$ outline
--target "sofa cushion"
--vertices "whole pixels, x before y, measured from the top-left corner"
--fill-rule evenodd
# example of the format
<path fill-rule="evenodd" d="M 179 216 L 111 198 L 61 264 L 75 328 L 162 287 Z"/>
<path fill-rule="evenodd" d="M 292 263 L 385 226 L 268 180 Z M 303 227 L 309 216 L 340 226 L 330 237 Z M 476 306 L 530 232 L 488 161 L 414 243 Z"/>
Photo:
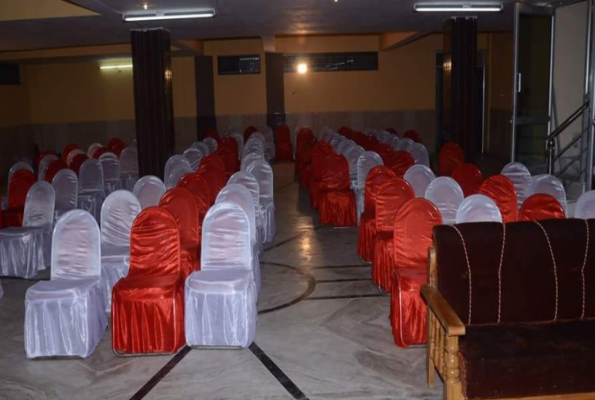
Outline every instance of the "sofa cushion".
<path fill-rule="evenodd" d="M 518 324 L 474 326 L 467 327 L 466 335 L 460 338 L 460 368 L 464 394 L 469 399 L 509 398 L 559 394 L 595 392 L 595 381 L 592 368 L 595 363 L 595 320 L 575 321 L 525 325 Z"/>
<path fill-rule="evenodd" d="M 533 222 L 518 222 L 506 224 L 506 237 L 502 268 L 499 274 L 499 267 L 502 249 L 503 225 L 499 223 L 472 223 L 455 225 L 463 236 L 467 249 L 471 273 L 466 261 L 461 238 L 453 226 L 442 225 L 434 228 L 434 244 L 436 249 L 438 289 L 457 314 L 466 325 L 481 324 L 538 322 L 579 319 L 584 312 L 584 317 L 595 318 L 595 224 L 595 220 L 588 220 L 590 243 L 584 274 L 582 270 L 587 235 L 585 220 L 567 219 L 540 221 L 550 240 L 557 264 L 554 268 L 547 240 L 539 225 Z"/>

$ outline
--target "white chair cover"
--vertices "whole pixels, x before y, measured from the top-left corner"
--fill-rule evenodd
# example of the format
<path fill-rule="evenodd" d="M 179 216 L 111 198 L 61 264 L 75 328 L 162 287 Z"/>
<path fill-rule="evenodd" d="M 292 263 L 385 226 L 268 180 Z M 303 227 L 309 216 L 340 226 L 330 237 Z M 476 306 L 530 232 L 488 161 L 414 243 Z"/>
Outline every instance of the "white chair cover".
<path fill-rule="evenodd" d="M 51 280 L 37 283 L 27 290 L 25 305 L 25 349 L 28 358 L 65 356 L 70 357 L 87 357 L 92 353 L 99 342 L 107 326 L 107 318 L 105 313 L 103 296 L 100 284 L 100 238 L 99 229 L 95 220 L 89 213 L 81 210 L 73 210 L 64 215 L 58 222 L 54 231 L 51 261 Z"/>
<path fill-rule="evenodd" d="M 130 238 L 131 228 L 136 217 L 140 213 L 141 209 L 139 201 L 131 192 L 123 190 L 118 190 L 109 195 L 103 203 L 101 214 L 101 285 L 105 303 L 105 309 L 108 314 L 111 310 L 112 288 L 119 280 L 127 275 L 129 267 L 130 251 Z"/>
<path fill-rule="evenodd" d="M 69 167 L 72 162 L 75 156 L 80 154 L 84 154 L 86 155 L 85 151 L 84 151 L 81 149 L 77 148 L 69 152 L 67 158 L 67 159 L 66 163 Z"/>
<path fill-rule="evenodd" d="M 193 171 L 197 171 L 200 165 L 200 163 L 204 155 L 203 154 L 199 149 L 194 147 L 190 147 L 184 151 L 183 155 L 188 161 Z"/>
<path fill-rule="evenodd" d="M 357 188 L 357 169 L 359 157 L 366 151 L 363 148 L 357 145 L 353 144 L 348 147 L 345 151 L 344 155 L 348 162 L 350 170 L 351 189 L 354 190 Z"/>
<path fill-rule="evenodd" d="M 383 165 L 383 160 L 376 152 L 366 151 L 359 156 L 357 163 L 357 179 L 355 191 L 356 196 L 358 224 L 364 209 L 365 183 L 369 171 L 376 166 Z"/>
<path fill-rule="evenodd" d="M 124 149 L 120 155 L 120 165 L 121 187 L 126 190 L 132 191 L 135 185 L 139 178 L 138 161 L 138 154 L 136 146 L 129 146 Z"/>
<path fill-rule="evenodd" d="M 576 204 L 574 218 L 585 219 L 591 219 L 595 218 L 595 189 L 590 191 L 586 192 L 580 196 Z"/>
<path fill-rule="evenodd" d="M 203 225 L 201 259 L 201 271 L 192 273 L 186 281 L 185 300 L 185 331 L 187 343 L 191 346 L 224 347 L 248 347 L 254 339 L 257 315 L 256 307 L 257 295 L 252 268 L 252 246 L 250 238 L 250 225 L 248 217 L 239 205 L 231 202 L 221 202 L 211 207 L 204 220 Z"/>
<path fill-rule="evenodd" d="M 156 176 L 148 175 L 138 180 L 133 189 L 133 193 L 137 198 L 141 206 L 141 210 L 153 206 L 158 206 L 161 198 L 166 191 L 166 188 L 163 182 Z"/>
<path fill-rule="evenodd" d="M 94 143 L 90 145 L 87 152 L 87 156 L 90 158 L 93 158 L 93 156 L 96 150 L 104 146 L 100 143 Z"/>
<path fill-rule="evenodd" d="M 398 136 L 391 134 L 389 138 L 389 143 L 394 150 L 400 150 L 401 146 L 400 139 Z"/>
<path fill-rule="evenodd" d="M 174 155 L 167 160 L 164 174 L 165 185 L 167 189 L 175 187 L 181 178 L 188 173 L 194 172 L 188 160 L 184 156 L 180 155 Z"/>
<path fill-rule="evenodd" d="M 16 163 L 12 165 L 9 171 L 8 178 L 8 188 L 10 188 L 10 182 L 13 175 L 16 172 L 24 169 L 29 171 L 33 173 L 34 171 L 32 167 L 28 162 L 24 161 L 17 161 Z"/>
<path fill-rule="evenodd" d="M 99 161 L 102 165 L 104 184 L 105 195 L 106 197 L 111 193 L 121 188 L 120 175 L 120 165 L 118 157 L 114 153 L 110 152 L 106 152 L 99 157 Z"/>
<path fill-rule="evenodd" d="M 247 154 L 252 153 L 256 153 L 260 154 L 264 159 L 265 156 L 265 146 L 263 142 L 259 139 L 257 138 L 252 138 L 252 135 L 248 140 L 243 149 L 242 158 Z"/>
<path fill-rule="evenodd" d="M 499 209 L 495 202 L 487 196 L 479 194 L 475 194 L 465 198 L 460 205 L 456 215 L 456 223 L 487 222 L 502 222 L 502 217 Z"/>
<path fill-rule="evenodd" d="M 411 184 L 414 190 L 416 197 L 424 198 L 427 188 L 431 182 L 435 179 L 435 175 L 430 168 L 422 164 L 416 164 L 408 169 L 404 175 L 404 179 Z"/>
<path fill-rule="evenodd" d="M 240 170 L 245 171 L 247 168 L 253 161 L 262 160 L 264 161 L 264 158 L 260 153 L 252 152 L 245 154 L 242 159 L 241 162 Z"/>
<path fill-rule="evenodd" d="M 208 148 L 209 149 L 209 153 L 207 154 L 210 154 L 216 151 L 218 147 L 218 143 L 214 138 L 208 137 L 204 139 L 203 142 Z"/>
<path fill-rule="evenodd" d="M 429 154 L 427 148 L 423 144 L 419 143 L 414 143 L 411 147 L 409 151 L 411 155 L 415 160 L 416 164 L 420 164 L 430 168 Z"/>
<path fill-rule="evenodd" d="M 250 173 L 245 171 L 238 171 L 231 176 L 228 182 L 228 185 L 237 184 L 244 186 L 251 194 L 254 206 L 254 211 L 256 226 L 256 240 L 259 246 L 259 251 L 261 251 L 264 234 L 264 227 L 262 217 L 260 214 L 260 190 L 258 182 L 254 176 Z"/>
<path fill-rule="evenodd" d="M 275 158 L 275 143 L 274 134 L 272 128 L 268 126 L 262 126 L 259 131 L 260 131 L 264 137 L 265 141 L 265 160 L 271 160 Z"/>
<path fill-rule="evenodd" d="M 230 184 L 223 188 L 217 197 L 216 204 L 224 202 L 231 202 L 239 205 L 248 217 L 250 228 L 250 236 L 252 247 L 252 269 L 254 274 L 254 278 L 257 290 L 260 294 L 261 284 L 259 254 L 260 245 L 257 241 L 255 213 L 254 201 L 250 192 L 247 188 L 239 184 Z"/>
<path fill-rule="evenodd" d="M 238 149 L 238 156 L 241 160 L 241 157 L 243 153 L 244 145 L 244 141 L 243 136 L 239 133 L 233 132 L 235 133 L 230 133 L 229 136 L 234 138 L 236 140 Z"/>
<path fill-rule="evenodd" d="M 335 151 L 338 151 L 339 147 L 343 141 L 344 139 L 341 135 L 337 134 L 330 140 L 331 147 L 332 146 Z"/>
<path fill-rule="evenodd" d="M 564 210 L 566 215 L 568 215 L 566 192 L 562 183 L 559 179 L 554 176 L 550 175 L 544 175 L 539 177 L 534 180 L 531 186 L 530 194 L 532 195 L 537 193 L 541 193 L 548 194 L 555 198 L 562 206 Z"/>
<path fill-rule="evenodd" d="M 415 143 L 412 139 L 406 138 L 404 138 L 400 140 L 400 150 L 411 152 L 411 150 L 415 144 Z"/>
<path fill-rule="evenodd" d="M 105 196 L 105 189 L 103 175 L 103 169 L 101 163 L 95 159 L 89 159 L 84 161 L 79 171 L 79 185 L 78 208 L 87 211 L 96 218 L 96 221 L 99 222 L 100 218 L 101 205 Z"/>
<path fill-rule="evenodd" d="M 75 172 L 69 169 L 62 169 L 56 173 L 53 179 L 52 184 L 55 194 L 55 199 L 54 222 L 55 222 L 64 214 L 69 211 L 77 208 L 78 202 L 78 178 Z"/>
<path fill-rule="evenodd" d="M 33 278 L 39 270 L 43 270 L 49 265 L 51 252 L 51 231 L 54 217 L 55 197 L 54 190 L 50 184 L 44 181 L 39 181 L 32 186 L 26 197 L 22 227 L 12 227 L 0 230 L 0 275 L 27 278 Z"/>
<path fill-rule="evenodd" d="M 52 162 L 59 159 L 56 155 L 52 154 L 51 154 L 44 156 L 41 160 L 38 167 L 38 181 L 43 180 L 48 166 Z"/>
<path fill-rule="evenodd" d="M 208 146 L 203 142 L 196 142 L 194 143 L 193 143 L 192 147 L 194 147 L 201 151 L 201 153 L 205 156 L 211 153 L 209 146 Z"/>
<path fill-rule="evenodd" d="M 425 198 L 435 204 L 440 211 L 442 218 L 443 224 L 451 225 L 455 223 L 458 209 L 464 198 L 463 192 L 459 185 L 453 178 L 447 177 L 438 177 L 431 182 L 428 187 L 425 194 Z"/>
<path fill-rule="evenodd" d="M 263 242 L 264 244 L 272 242 L 276 234 L 275 208 L 274 199 L 274 180 L 272 168 L 265 160 L 257 160 L 249 164 L 246 170 L 254 176 L 258 182 L 259 186 L 259 204 L 262 217 L 264 231 Z"/>
<path fill-rule="evenodd" d="M 519 210 L 524 201 L 529 197 L 532 183 L 532 178 L 530 173 L 526 166 L 518 162 L 513 162 L 508 164 L 502 169 L 501 174 L 511 180 L 515 187 L 517 194 L 518 206 Z"/>

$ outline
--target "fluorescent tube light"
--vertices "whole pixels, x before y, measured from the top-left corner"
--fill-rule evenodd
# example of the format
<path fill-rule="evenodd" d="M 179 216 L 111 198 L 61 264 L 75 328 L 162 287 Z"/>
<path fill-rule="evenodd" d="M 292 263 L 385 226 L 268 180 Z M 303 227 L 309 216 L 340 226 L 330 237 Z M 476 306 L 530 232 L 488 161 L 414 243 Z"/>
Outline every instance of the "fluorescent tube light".
<path fill-rule="evenodd" d="M 156 13 L 148 14 L 129 14 L 123 15 L 123 20 L 126 22 L 155 21 L 166 20 L 184 19 L 203 18 L 211 18 L 215 16 L 215 10 L 204 10 L 202 11 L 194 11 L 182 13 L 164 13 L 160 14 Z"/>
<path fill-rule="evenodd" d="M 117 69 L 119 70 L 128 68 L 132 68 L 134 66 L 131 64 L 123 64 L 121 65 L 110 65 L 100 66 L 100 70 L 104 70 Z"/>
<path fill-rule="evenodd" d="M 414 5 L 414 11 L 419 12 L 467 12 L 471 13 L 484 12 L 501 12 L 503 8 L 503 4 L 471 3 L 449 4 L 438 4 L 440 3 L 426 4 L 420 3 Z"/>

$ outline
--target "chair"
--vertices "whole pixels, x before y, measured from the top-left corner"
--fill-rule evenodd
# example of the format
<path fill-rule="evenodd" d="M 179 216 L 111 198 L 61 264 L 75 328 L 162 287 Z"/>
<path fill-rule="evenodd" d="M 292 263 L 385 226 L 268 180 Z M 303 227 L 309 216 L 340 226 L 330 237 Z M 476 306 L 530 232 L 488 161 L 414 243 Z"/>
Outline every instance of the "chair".
<path fill-rule="evenodd" d="M 502 175 L 494 175 L 484 181 L 480 188 L 479 193 L 490 197 L 497 205 L 501 213 L 503 222 L 513 222 L 518 220 L 518 201 L 515 187 L 510 179 Z"/>
<path fill-rule="evenodd" d="M 449 142 L 443 145 L 439 153 L 439 172 L 441 176 L 451 176 L 455 168 L 460 164 L 464 163 L 464 154 L 462 148 L 455 143 Z"/>
<path fill-rule="evenodd" d="M 225 170 L 228 176 L 230 176 L 240 168 L 238 147 L 235 138 L 223 138 L 220 143 L 216 153 L 222 160 L 224 164 Z"/>
<path fill-rule="evenodd" d="M 349 169 L 350 181 L 351 189 L 356 190 L 357 186 L 357 175 L 358 169 L 357 171 L 359 157 L 366 151 L 363 148 L 355 144 L 353 144 L 347 149 L 344 155 L 347 160 L 349 164 Z"/>
<path fill-rule="evenodd" d="M 265 160 L 258 160 L 252 162 L 247 168 L 247 172 L 251 173 L 256 179 L 259 185 L 259 204 L 261 217 L 263 228 L 263 233 L 262 240 L 264 244 L 272 242 L 276 234 L 275 210 L 274 195 L 274 180 L 272 168 Z"/>
<path fill-rule="evenodd" d="M 105 196 L 105 189 L 103 175 L 103 169 L 101 163 L 95 159 L 87 159 L 82 165 L 79 172 L 79 183 L 78 208 L 90 212 L 96 219 L 99 223 L 100 219 L 101 205 Z"/>
<path fill-rule="evenodd" d="M 489 222 L 502 222 L 502 217 L 497 205 L 491 198 L 481 194 L 475 194 L 477 195 L 472 195 L 464 199 L 460 205 L 456 215 L 456 223 Z"/>
<path fill-rule="evenodd" d="M 392 274 L 394 263 L 394 256 L 393 233 L 396 215 L 399 209 L 409 200 L 415 198 L 414 190 L 408 182 L 401 178 L 396 177 L 387 180 L 381 184 L 377 191 L 376 198 L 375 223 L 376 231 L 374 242 L 374 253 L 372 259 L 372 281 L 385 292 L 390 292 L 392 285 Z"/>
<path fill-rule="evenodd" d="M 52 182 L 52 186 L 54 190 L 55 196 L 54 223 L 58 221 L 60 217 L 69 211 L 76 209 L 78 205 L 78 178 L 75 172 L 70 169 L 63 169 L 57 173 Z"/>
<path fill-rule="evenodd" d="M 27 162 L 25 161 L 17 161 L 16 163 L 12 165 L 9 171 L 8 178 L 9 185 L 8 190 L 8 196 L 10 193 L 10 184 L 12 177 L 17 171 L 22 170 L 27 170 L 31 172 L 32 173 L 34 173 L 33 167 Z"/>
<path fill-rule="evenodd" d="M 364 211 L 361 216 L 358 233 L 358 246 L 357 251 L 361 258 L 366 261 L 373 261 L 376 232 L 375 218 L 376 214 L 376 197 L 380 186 L 386 181 L 397 176 L 394 171 L 387 167 L 381 165 L 372 168 L 367 175 L 365 182 L 364 207 Z"/>
<path fill-rule="evenodd" d="M 54 161 L 59 160 L 59 158 L 54 154 L 48 154 L 41 159 L 38 168 L 38 175 L 37 180 L 40 181 L 45 179 L 45 177 L 46 171 L 49 165 Z"/>
<path fill-rule="evenodd" d="M 193 143 L 192 147 L 194 147 L 201 151 L 203 157 L 209 154 L 211 154 L 211 151 L 209 147 L 203 142 L 196 142 L 194 143 Z"/>
<path fill-rule="evenodd" d="M 265 143 L 256 137 L 253 138 L 247 141 L 244 147 L 242 155 L 242 158 L 246 155 L 250 153 L 256 153 L 260 155 L 264 158 L 266 157 L 265 150 Z"/>
<path fill-rule="evenodd" d="M 180 181 L 177 186 L 188 190 L 193 196 L 198 208 L 198 224 L 199 244 L 202 228 L 202 223 L 207 212 L 211 204 L 211 199 L 209 186 L 204 176 L 196 174 L 186 174 Z"/>
<path fill-rule="evenodd" d="M 244 171 L 239 171 L 230 177 L 228 184 L 239 184 L 245 187 L 250 193 L 252 197 L 254 205 L 254 211 L 256 226 L 256 240 L 259 245 L 259 251 L 261 251 L 264 234 L 264 226 L 262 217 L 260 214 L 260 207 L 259 203 L 260 195 L 260 190 L 258 182 L 255 177 L 251 173 Z"/>
<path fill-rule="evenodd" d="M 68 143 L 63 149 L 61 156 L 61 160 L 65 163 L 67 163 L 68 158 L 71 152 L 79 148 L 79 146 L 78 145 L 73 143 Z"/>
<path fill-rule="evenodd" d="M 65 162 L 64 162 L 60 159 L 51 162 L 47 167 L 45 171 L 44 178 L 44 180 L 50 183 L 52 182 L 54 177 L 57 173 L 58 172 L 63 169 L 67 169 L 68 167 Z"/>
<path fill-rule="evenodd" d="M 442 223 L 440 212 L 434 204 L 424 198 L 416 198 L 406 202 L 398 211 L 395 218 L 393 239 L 394 247 L 394 270 L 392 276 L 391 306 L 390 317 L 394 339 L 397 346 L 406 348 L 412 345 L 418 345 L 426 342 L 426 308 L 420 294 L 421 287 L 427 284 L 428 277 L 427 268 L 428 250 L 432 245 L 432 239 L 433 227 Z"/>
<path fill-rule="evenodd" d="M 199 167 L 201 161 L 204 155 L 202 154 L 201 150 L 198 149 L 193 147 L 190 147 L 184 151 L 183 155 L 188 161 L 193 171 L 196 171 Z"/>
<path fill-rule="evenodd" d="M 203 177 L 207 182 L 209 186 L 210 204 L 214 204 L 217 196 L 221 189 L 226 185 L 227 181 L 226 175 L 224 171 L 218 168 L 204 166 L 200 167 L 196 174 Z"/>
<path fill-rule="evenodd" d="M 416 164 L 423 165 L 430 168 L 430 163 L 428 150 L 423 144 L 419 143 L 414 143 L 411 147 L 409 151 L 414 159 Z"/>
<path fill-rule="evenodd" d="M 528 197 L 523 204 L 519 212 L 519 221 L 535 221 L 549 219 L 563 219 L 567 217 L 564 209 L 557 199 L 550 195 L 541 193 L 537 193 Z"/>
<path fill-rule="evenodd" d="M 398 150 L 400 151 L 392 151 L 386 156 L 384 160 L 384 164 L 392 169 L 396 173 L 397 177 L 403 178 L 407 170 L 411 167 L 415 165 L 415 161 L 411 155 L 408 151 Z"/>
<path fill-rule="evenodd" d="M 311 169 L 312 173 L 308 185 L 310 203 L 310 207 L 314 209 L 319 209 L 320 182 L 324 172 L 325 158 L 334 153 L 333 147 L 326 142 L 321 141 L 316 143 L 312 151 Z"/>
<path fill-rule="evenodd" d="M 351 188 L 349 165 L 346 158 L 342 155 L 336 153 L 327 155 L 324 160 L 322 177 L 319 186 L 320 193 L 319 198 L 319 223 L 322 225 L 330 225 L 334 227 L 348 227 L 355 226 L 357 221 L 355 196 Z"/>
<path fill-rule="evenodd" d="M 217 153 L 213 153 L 207 155 L 203 157 L 200 163 L 199 168 L 203 167 L 209 169 L 216 169 L 226 173 L 226 168 L 225 163 L 221 157 Z"/>
<path fill-rule="evenodd" d="M 128 275 L 117 282 L 113 289 L 112 300 L 112 348 L 117 355 L 145 354 L 169 354 L 178 352 L 184 345 L 184 297 L 180 258 L 180 240 L 177 222 L 170 212 L 160 207 L 150 207 L 141 211 L 133 223 L 130 240 L 130 265 Z"/>
<path fill-rule="evenodd" d="M 223 202 L 213 205 L 204 220 L 201 258 L 202 270 L 194 273 L 186 280 L 185 295 L 185 327 L 186 341 L 189 346 L 236 348 L 248 347 L 254 341 L 257 316 L 257 293 L 252 270 L 252 246 L 250 238 L 250 225 L 248 217 L 239 205 L 229 202 Z"/>
<path fill-rule="evenodd" d="M 239 205 L 246 214 L 250 224 L 250 236 L 252 247 L 252 268 L 257 291 L 257 293 L 260 293 L 261 287 L 261 280 L 259 254 L 261 243 L 258 243 L 255 208 L 252 196 L 249 190 L 244 186 L 240 184 L 228 184 L 219 194 L 216 201 L 216 204 L 226 202 L 230 202 Z"/>
<path fill-rule="evenodd" d="M 41 167 L 41 161 L 48 155 L 53 155 L 57 157 L 57 155 L 55 151 L 49 150 L 44 151 L 40 152 L 36 160 L 35 165 L 38 169 L 38 173 L 40 171 Z"/>
<path fill-rule="evenodd" d="M 138 180 L 133 189 L 133 193 L 138 200 L 141 206 L 141 210 L 158 205 L 161 198 L 166 191 L 166 188 L 164 184 L 158 177 L 149 175 Z"/>
<path fill-rule="evenodd" d="M 375 166 L 383 165 L 383 162 L 381 158 L 377 153 L 370 151 L 366 151 L 358 157 L 357 164 L 357 182 L 355 192 L 356 196 L 358 225 L 360 220 L 361 215 L 364 211 L 364 196 L 366 179 L 369 172 Z"/>
<path fill-rule="evenodd" d="M 244 133 L 243 138 L 244 136 L 244 142 L 245 144 L 253 133 L 257 132 L 257 128 L 253 126 L 249 126 L 245 129 Z"/>
<path fill-rule="evenodd" d="M 164 182 L 167 189 L 175 187 L 181 178 L 188 173 L 192 173 L 193 170 L 188 161 L 184 156 L 180 155 L 172 155 L 168 160 L 165 166 L 164 177 Z"/>
<path fill-rule="evenodd" d="M 107 152 L 103 154 L 98 159 L 102 166 L 103 172 L 105 196 L 107 197 L 111 193 L 121 188 L 120 165 L 118 157 L 115 153 Z"/>
<path fill-rule="evenodd" d="M 210 138 L 215 140 L 215 141 L 219 142 L 220 138 L 220 136 L 217 130 L 211 127 L 208 127 L 205 133 L 206 138 Z"/>
<path fill-rule="evenodd" d="M 89 159 L 87 155 L 85 154 L 77 154 L 75 155 L 74 155 L 70 164 L 69 163 L 70 169 L 72 169 L 77 175 L 77 177 L 80 173 L 80 169 L 82 165 L 85 161 Z"/>
<path fill-rule="evenodd" d="M 414 129 L 410 129 L 405 132 L 404 137 L 409 139 L 412 140 L 417 143 L 421 143 L 422 141 L 420 133 L 416 130 Z"/>
<path fill-rule="evenodd" d="M 244 140 L 242 135 L 236 132 L 229 134 L 229 137 L 233 137 L 236 140 L 238 152 L 238 160 L 240 160 L 243 153 L 244 145 Z"/>
<path fill-rule="evenodd" d="M 544 175 L 537 178 L 532 183 L 530 191 L 531 195 L 539 193 L 548 194 L 555 198 L 562 206 L 566 215 L 567 213 L 567 205 L 566 194 L 563 183 L 557 178 L 551 175 Z"/>
<path fill-rule="evenodd" d="M 264 138 L 265 152 L 265 160 L 269 161 L 275 159 L 276 155 L 276 150 L 274 133 L 271 127 L 267 126 L 264 126 L 259 129 Z"/>
<path fill-rule="evenodd" d="M 50 262 L 52 229 L 55 201 L 55 195 L 52 186 L 44 181 L 39 181 L 32 186 L 28 192 L 26 197 L 22 227 L 11 227 L 0 230 L 0 275 L 27 278 L 33 278 L 39 270 L 44 270 Z"/>
<path fill-rule="evenodd" d="M 9 182 L 8 191 L 8 200 L 6 209 L 2 213 L 2 218 L 1 222 L 3 227 L 18 227 L 22 226 L 25 205 L 27 194 L 36 181 L 35 175 L 27 169 L 20 169 L 12 174 Z"/>
<path fill-rule="evenodd" d="M 107 327 L 107 318 L 105 312 L 103 295 L 100 284 L 101 264 L 100 234 L 97 224 L 92 215 L 82 210 L 72 210 L 65 214 L 57 223 L 54 232 L 51 260 L 51 280 L 39 282 L 27 290 L 25 302 L 25 349 L 28 358 L 47 357 L 78 357 L 85 358 L 92 354 Z"/>
<path fill-rule="evenodd" d="M 310 162 L 312 148 L 313 144 L 316 140 L 313 133 L 310 129 L 303 128 L 299 130 L 296 136 L 295 151 L 295 173 L 300 176 L 304 173 L 307 166 Z"/>
<path fill-rule="evenodd" d="M 435 175 L 428 166 L 421 164 L 416 164 L 408 169 L 404 176 L 405 180 L 410 183 L 416 195 L 414 196 L 424 198 L 427 188 L 431 182 L 435 179 Z"/>
<path fill-rule="evenodd" d="M 443 224 L 447 224 L 451 225 L 455 223 L 458 208 L 464 199 L 464 195 L 462 189 L 456 181 L 449 177 L 443 176 L 437 178 L 431 182 L 426 191 L 425 198 L 435 204 L 440 211 Z"/>
<path fill-rule="evenodd" d="M 103 147 L 103 145 L 99 143 L 94 143 L 90 145 L 87 151 L 87 155 L 89 159 L 94 158 L 94 156 L 97 150 Z"/>
<path fill-rule="evenodd" d="M 591 190 L 582 194 L 577 201 L 575 211 L 574 218 L 586 219 L 590 219 L 595 218 L 595 191 Z"/>
<path fill-rule="evenodd" d="M 132 226 L 135 219 L 140 212 L 141 208 L 139 201 L 131 192 L 124 190 L 119 190 L 110 194 L 105 200 L 102 206 L 101 215 L 101 285 L 105 300 L 104 307 L 107 313 L 111 312 L 112 294 L 112 289 L 117 282 L 128 274 L 129 263 L 130 259 L 130 238 Z"/>
<path fill-rule="evenodd" d="M 245 171 L 248 165 L 252 163 L 254 161 L 260 160 L 264 160 L 264 158 L 261 154 L 257 153 L 247 153 L 242 157 L 240 171 Z"/>
<path fill-rule="evenodd" d="M 452 173 L 452 178 L 458 182 L 466 198 L 467 197 L 474 194 L 480 193 L 479 192 L 480 187 L 483 182 L 483 177 L 481 172 L 475 165 L 467 163 L 462 163 L 457 166 Z"/>
<path fill-rule="evenodd" d="M 208 148 L 209 149 L 209 153 L 207 154 L 211 154 L 213 153 L 217 150 L 218 146 L 218 141 L 211 137 L 208 137 L 204 139 L 203 142 Z"/>
<path fill-rule="evenodd" d="M 276 157 L 278 160 L 289 161 L 293 161 L 293 150 L 292 146 L 290 129 L 285 125 L 281 125 L 276 127 L 275 131 L 276 143 Z"/>
<path fill-rule="evenodd" d="M 66 160 L 66 164 L 70 167 L 71 167 L 74 157 L 81 154 L 86 156 L 86 152 L 81 149 L 77 148 L 69 152 L 69 153 Z"/>
<path fill-rule="evenodd" d="M 137 148 L 133 146 L 129 146 L 121 151 L 119 160 L 120 164 L 120 170 L 121 188 L 127 190 L 132 191 L 135 185 L 139 178 L 138 159 Z"/>
<path fill-rule="evenodd" d="M 119 138 L 112 138 L 108 141 L 108 145 L 107 147 L 109 151 L 113 153 L 119 158 L 122 152 L 127 146 L 126 142 Z"/>
<path fill-rule="evenodd" d="M 501 174 L 510 179 L 515 187 L 517 195 L 518 205 L 517 209 L 520 209 L 523 203 L 530 195 L 532 180 L 531 174 L 527 168 L 522 164 L 517 162 L 513 162 L 508 164 L 502 169 Z"/>
<path fill-rule="evenodd" d="M 199 218 L 198 207 L 193 195 L 187 190 L 179 187 L 169 189 L 164 195 L 159 202 L 159 206 L 169 211 L 176 220 L 179 232 L 181 257 L 181 270 L 182 278 L 185 279 L 193 272 L 200 269 L 199 258 L 199 243 L 198 222 Z"/>

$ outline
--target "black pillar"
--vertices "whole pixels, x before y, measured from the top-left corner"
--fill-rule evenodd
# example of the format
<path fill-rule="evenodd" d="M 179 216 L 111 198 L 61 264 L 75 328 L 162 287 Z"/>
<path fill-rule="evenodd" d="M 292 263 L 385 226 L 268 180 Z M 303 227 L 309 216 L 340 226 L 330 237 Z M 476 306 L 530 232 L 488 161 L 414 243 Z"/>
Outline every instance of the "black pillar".
<path fill-rule="evenodd" d="M 195 56 L 195 78 L 196 94 L 197 116 L 197 139 L 200 140 L 204 139 L 208 128 L 217 129 L 215 110 L 214 77 L 213 61 L 213 57 L 209 56 Z"/>
<path fill-rule="evenodd" d="M 481 135 L 481 132 L 476 132 L 476 113 L 480 111 L 477 104 L 477 82 L 476 78 L 477 62 L 477 19 L 473 17 L 456 17 L 445 20 L 444 28 L 443 101 L 443 138 L 457 143 L 464 149 L 466 162 L 474 162 L 481 140 L 477 140 L 476 135 Z"/>
<path fill-rule="evenodd" d="M 175 151 L 175 145 L 170 46 L 170 36 L 168 31 L 160 29 L 132 30 L 131 35 L 134 83 L 136 134 L 140 175 L 154 175 L 163 178 L 165 164 L 168 159 Z"/>
<path fill-rule="evenodd" d="M 284 58 L 282 53 L 265 53 L 266 71 L 266 83 L 267 105 L 267 125 L 271 127 L 274 130 L 276 126 L 285 124 L 284 91 Z"/>

